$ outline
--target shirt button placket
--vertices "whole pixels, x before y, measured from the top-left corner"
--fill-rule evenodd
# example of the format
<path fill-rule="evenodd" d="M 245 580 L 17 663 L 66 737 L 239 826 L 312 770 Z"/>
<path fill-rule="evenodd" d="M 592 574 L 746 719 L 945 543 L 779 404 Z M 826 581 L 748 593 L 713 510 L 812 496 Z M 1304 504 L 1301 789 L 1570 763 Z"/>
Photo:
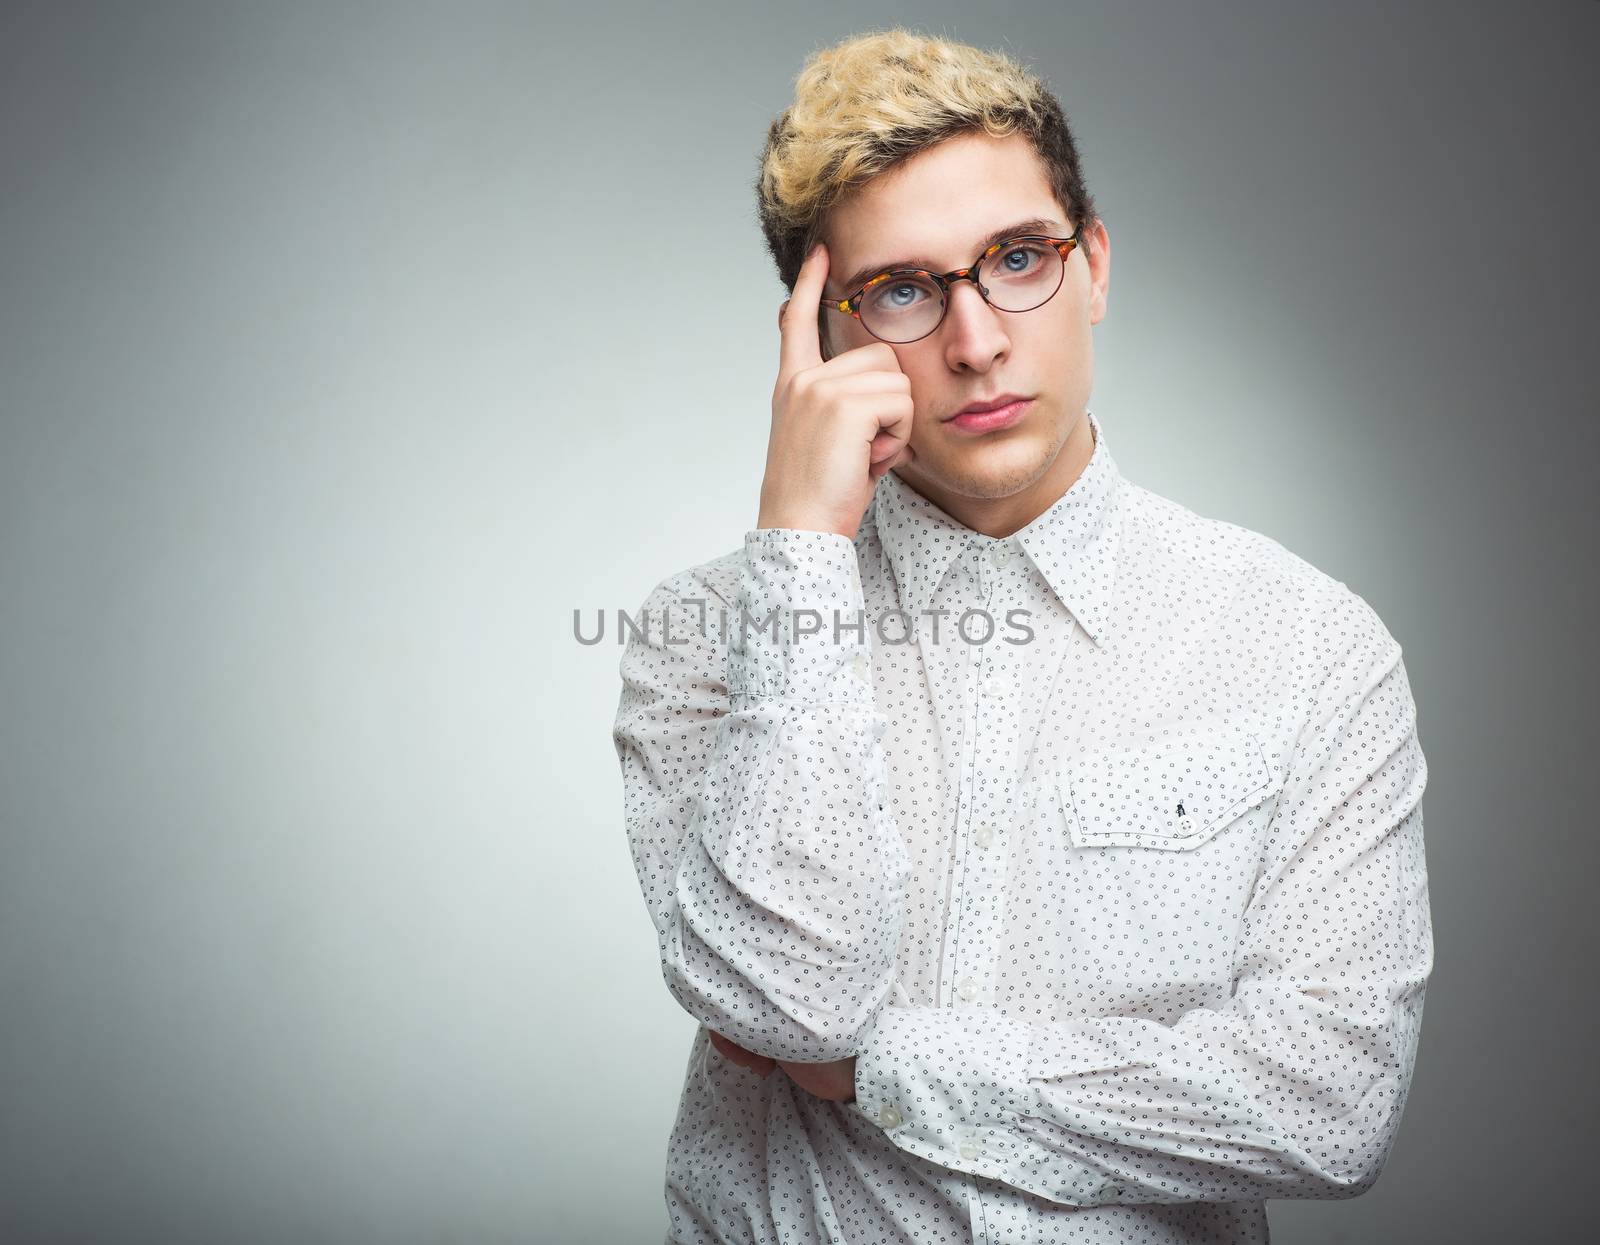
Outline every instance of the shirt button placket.
<path fill-rule="evenodd" d="M 948 961 L 955 976 L 954 1005 L 981 1005 L 988 991 L 995 943 L 1000 933 L 1000 887 L 1004 876 L 1003 857 L 993 849 L 996 828 L 991 819 L 995 811 L 1006 807 L 1009 767 L 1016 745 L 1012 718 L 1015 708 L 1005 696 L 1006 676 L 995 647 L 1003 601 L 1012 595 L 1002 589 L 1008 578 L 1001 573 L 1015 555 L 1009 540 L 991 544 L 975 557 L 982 606 L 990 617 L 969 628 L 968 635 L 990 635 L 986 643 L 972 645 L 974 718 L 969 724 L 971 783 L 961 824 L 970 826 L 970 845 L 958 862 L 952 918 L 958 921 L 959 940 Z"/>

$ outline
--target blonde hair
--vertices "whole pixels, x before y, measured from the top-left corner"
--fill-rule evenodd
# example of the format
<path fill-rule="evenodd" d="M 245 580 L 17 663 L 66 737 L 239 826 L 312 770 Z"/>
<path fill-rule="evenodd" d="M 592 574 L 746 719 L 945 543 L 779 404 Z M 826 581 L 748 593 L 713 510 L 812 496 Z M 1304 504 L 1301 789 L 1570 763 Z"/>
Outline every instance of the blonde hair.
<path fill-rule="evenodd" d="M 1005 54 L 893 27 L 860 34 L 813 53 L 796 77 L 794 100 L 770 125 L 756 184 L 760 225 L 781 280 L 791 293 L 807 251 L 821 235 L 827 210 L 864 183 L 920 151 L 956 135 L 980 130 L 996 137 L 1024 133 L 1038 154 L 1057 198 L 1075 228 L 1095 221 L 1096 211 L 1083 181 L 1076 143 L 1059 102 L 1036 75 Z"/>

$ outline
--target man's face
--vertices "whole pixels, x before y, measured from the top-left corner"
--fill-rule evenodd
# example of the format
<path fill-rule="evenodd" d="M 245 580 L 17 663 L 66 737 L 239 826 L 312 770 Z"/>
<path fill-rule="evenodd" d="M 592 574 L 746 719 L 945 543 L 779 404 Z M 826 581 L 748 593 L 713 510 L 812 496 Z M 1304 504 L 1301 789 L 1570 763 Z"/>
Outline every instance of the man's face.
<path fill-rule="evenodd" d="M 934 333 L 910 344 L 890 344 L 910 381 L 915 410 L 910 442 L 916 458 L 893 469 L 913 487 L 971 526 L 989 526 L 1006 510 L 1036 513 L 1070 484 L 1088 458 L 1093 443 L 1085 414 L 1093 376 L 1091 326 L 1103 319 L 1109 274 L 1109 238 L 1099 222 L 1083 230 L 1086 243 L 1069 253 L 1060 289 L 1046 304 L 1021 314 L 995 310 L 967 280 L 952 287 L 944 321 Z M 931 261 L 938 273 L 966 266 L 978 255 L 993 230 L 1027 218 L 1046 218 L 1060 226 L 1043 232 L 1064 237 L 1073 230 L 1030 143 L 1018 134 L 1000 140 L 981 133 L 948 139 L 872 180 L 831 211 L 823 233 L 831 261 L 823 296 L 838 299 L 854 292 L 842 284 L 857 268 L 915 257 Z M 1019 423 L 986 432 L 967 430 L 949 420 L 966 405 L 1009 392 L 1034 399 Z M 824 309 L 827 357 L 877 341 L 856 319 Z"/>

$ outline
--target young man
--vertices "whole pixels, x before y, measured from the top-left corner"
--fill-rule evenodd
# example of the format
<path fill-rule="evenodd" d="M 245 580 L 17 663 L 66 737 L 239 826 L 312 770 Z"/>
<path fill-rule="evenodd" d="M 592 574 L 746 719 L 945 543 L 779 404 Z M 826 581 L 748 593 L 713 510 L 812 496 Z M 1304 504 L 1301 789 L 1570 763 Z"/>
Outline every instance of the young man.
<path fill-rule="evenodd" d="M 1350 1198 L 1372 1187 L 1391 1147 L 1407 1095 L 1433 953 L 1420 806 L 1427 775 L 1400 646 L 1359 596 L 1263 535 L 1197 514 L 1122 477 L 1090 398 L 1093 327 L 1105 314 L 1111 255 L 1060 106 L 1038 80 L 1003 56 L 894 29 L 857 38 L 813 56 L 768 140 L 760 183 L 763 228 L 791 298 L 780 308 L 781 349 L 759 519 L 738 550 L 658 582 L 625 649 L 614 737 L 624 780 L 627 830 L 670 992 L 700 1022 L 667 1159 L 673 1242 L 1267 1241 L 1266 1198 Z"/>

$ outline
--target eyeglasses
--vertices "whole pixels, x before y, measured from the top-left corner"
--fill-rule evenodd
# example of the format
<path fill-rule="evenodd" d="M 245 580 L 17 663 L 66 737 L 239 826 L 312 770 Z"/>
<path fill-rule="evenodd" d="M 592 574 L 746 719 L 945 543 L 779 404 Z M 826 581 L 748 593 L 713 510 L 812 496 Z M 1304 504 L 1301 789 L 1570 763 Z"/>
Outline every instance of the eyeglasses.
<path fill-rule="evenodd" d="M 920 269 L 891 269 L 871 277 L 859 290 L 842 300 L 823 299 L 820 305 L 855 317 L 875 338 L 902 345 L 926 337 L 940 327 L 947 311 L 950 290 L 959 280 L 970 280 L 988 304 L 998 310 L 1016 313 L 1036 309 L 1053 297 L 1062 284 L 1067 256 L 1081 243 L 1081 227 L 1065 238 L 1027 234 L 993 243 L 968 266 L 941 275 Z"/>

